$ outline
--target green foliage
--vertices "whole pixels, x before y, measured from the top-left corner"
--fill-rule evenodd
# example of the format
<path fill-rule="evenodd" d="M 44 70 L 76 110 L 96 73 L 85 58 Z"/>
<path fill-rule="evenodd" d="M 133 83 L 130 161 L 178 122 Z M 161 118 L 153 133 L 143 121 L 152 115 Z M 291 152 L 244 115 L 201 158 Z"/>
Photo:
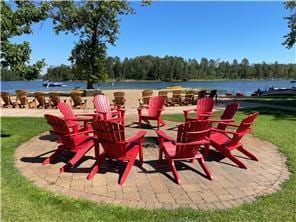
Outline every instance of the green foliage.
<path fill-rule="evenodd" d="M 283 45 L 290 49 L 291 48 L 292 48 L 296 41 L 296 1 L 287 1 L 283 4 L 285 4 L 285 8 L 289 10 L 291 13 L 292 14 L 284 19 L 287 19 L 288 21 L 288 26 L 290 30 L 290 31 L 287 35 L 283 36 L 285 37 L 285 42 L 284 40 Z"/>
<path fill-rule="evenodd" d="M 70 32 L 79 35 L 80 40 L 76 43 L 69 59 L 72 63 L 77 77 L 79 79 L 87 79 L 87 88 L 93 88 L 93 83 L 99 80 L 104 80 L 107 75 L 104 66 L 104 60 L 106 56 L 106 44 L 114 45 L 117 38 L 117 34 L 119 33 L 119 20 L 118 15 L 134 13 L 132 9 L 127 1 L 88 1 L 82 2 L 64 1 L 62 2 L 54 2 L 54 8 L 51 15 L 54 20 L 54 28 L 56 33 L 63 32 L 67 33 Z"/>
<path fill-rule="evenodd" d="M 31 34 L 32 32 L 31 25 L 47 18 L 47 12 L 50 7 L 50 3 L 42 3 L 38 4 L 31 1 L 15 1 L 14 5 L 10 2 L 1 1 L 1 48 L 1 63 L 2 67 L 7 68 L 11 70 L 19 75 L 19 79 L 24 79 L 31 80 L 37 78 L 41 70 L 45 65 L 44 60 L 37 61 L 35 64 L 31 65 L 28 64 L 29 62 L 31 51 L 29 42 L 24 42 L 21 44 L 14 44 L 9 41 L 9 39 L 15 36 L 19 36 L 23 34 Z"/>
<path fill-rule="evenodd" d="M 2 196 L 1 217 L 2 221 L 77 221 L 295 221 L 295 209 L 296 181 L 295 174 L 291 174 L 290 179 L 282 185 L 283 190 L 273 194 L 259 198 L 253 203 L 230 209 L 224 210 L 202 211 L 189 209 L 167 210 L 162 209 L 154 210 L 126 208 L 109 204 L 99 204 L 88 201 L 75 199 L 52 193 L 38 188 L 22 176 L 19 171 L 15 166 L 15 151 L 18 146 L 32 137 L 43 131 L 47 131 L 49 128 L 44 119 L 38 118 L 9 118 L 3 117 L 1 133 L 2 138 L 1 155 L 1 182 L 2 188 L 1 192 Z M 296 172 L 296 166 L 295 137 L 296 132 L 295 123 L 295 113 L 276 109 L 269 109 L 259 108 L 260 115 L 254 127 L 253 131 L 254 135 L 262 139 L 267 140 L 277 145 L 280 149 L 288 158 L 288 164 L 291 172 Z M 237 119 L 239 120 L 248 113 L 256 110 L 245 110 L 237 113 Z M 184 115 L 169 115 L 170 120 L 176 121 L 177 116 L 181 122 Z M 164 116 L 167 120 L 168 115 Z M 26 157 L 30 157 L 29 153 Z"/>
<path fill-rule="evenodd" d="M 74 76 L 73 71 L 71 67 L 72 66 L 68 66 L 63 64 L 62 65 L 53 67 L 54 66 L 52 66 L 47 69 L 47 74 L 42 78 L 52 81 L 66 81 L 75 79 Z"/>
<path fill-rule="evenodd" d="M 263 62 L 262 64 L 250 64 L 248 60 L 245 57 L 239 64 L 237 60 L 235 60 L 231 63 L 223 61 L 203 58 L 199 62 L 195 59 L 190 59 L 186 60 L 181 57 L 166 56 L 163 58 L 148 55 L 146 56 L 141 56 L 130 59 L 126 58 L 122 61 L 117 57 L 114 58 L 108 57 L 105 62 L 106 71 L 112 79 L 124 79 L 159 80 L 167 81 L 174 80 L 204 79 L 259 79 L 282 78 L 296 78 L 296 64 L 280 64 L 276 62 L 272 64 L 267 64 Z"/>

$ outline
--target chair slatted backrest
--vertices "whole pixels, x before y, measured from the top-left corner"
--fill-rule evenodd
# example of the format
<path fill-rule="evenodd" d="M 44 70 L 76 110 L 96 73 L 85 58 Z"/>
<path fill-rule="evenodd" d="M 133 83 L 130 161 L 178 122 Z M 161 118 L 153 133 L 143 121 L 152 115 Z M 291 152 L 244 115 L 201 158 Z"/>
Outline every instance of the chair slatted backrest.
<path fill-rule="evenodd" d="M 212 112 L 213 108 L 214 108 L 215 102 L 213 98 L 212 98 L 204 97 L 206 98 L 202 98 L 197 101 L 196 113 L 197 115 L 200 114 L 204 114 L 210 112 Z M 203 118 L 201 117 L 200 117 L 201 119 Z"/>
<path fill-rule="evenodd" d="M 239 108 L 240 107 L 239 103 L 231 103 L 227 105 L 223 113 L 220 118 L 222 120 L 228 120 L 232 119 Z M 217 128 L 221 130 L 226 130 L 224 129 L 228 126 L 225 124 L 219 124 L 218 123 Z"/>
<path fill-rule="evenodd" d="M 255 120 L 259 114 L 259 112 L 256 112 L 249 115 L 242 120 L 239 126 L 236 131 L 237 134 L 233 136 L 228 146 L 228 147 L 232 147 L 238 145 L 242 137 L 251 131 L 251 127 Z"/>
<path fill-rule="evenodd" d="M 113 158 L 123 157 L 126 156 L 126 146 L 124 128 L 123 124 L 103 120 L 97 119 L 91 123 L 95 134 L 97 136 L 98 140 L 102 145 L 105 153 L 108 157 Z"/>
<path fill-rule="evenodd" d="M 153 96 L 153 90 L 147 89 L 149 90 L 143 90 L 142 93 L 142 98 L 143 104 L 144 104 L 148 105 L 149 103 L 150 98 Z"/>
<path fill-rule="evenodd" d="M 114 101 L 115 105 L 123 105 L 125 104 L 125 100 L 124 96 L 125 98 L 125 93 L 123 92 L 114 92 L 114 98 L 113 103 Z"/>
<path fill-rule="evenodd" d="M 3 107 L 4 106 L 8 106 L 12 105 L 12 103 L 10 95 L 8 92 L 1 92 L 1 97 L 4 103 Z"/>
<path fill-rule="evenodd" d="M 72 105 L 75 106 L 80 106 L 82 102 L 82 96 L 83 92 L 81 91 L 76 90 L 78 91 L 76 91 L 74 90 L 70 92 L 70 96 L 74 104 Z"/>
<path fill-rule="evenodd" d="M 182 90 L 174 90 L 172 93 L 172 97 L 175 99 L 177 99 L 181 98 L 182 92 Z"/>
<path fill-rule="evenodd" d="M 159 110 L 162 109 L 163 109 L 165 100 L 166 99 L 162 96 L 153 96 L 155 97 L 151 97 L 149 101 L 148 114 L 150 116 L 157 116 L 159 114 Z"/>
<path fill-rule="evenodd" d="M 96 95 L 93 100 L 93 102 L 95 106 L 96 111 L 98 112 L 98 116 L 102 119 L 104 119 L 104 115 L 102 114 L 99 113 L 102 112 L 106 113 L 106 120 L 108 120 L 112 118 L 112 114 L 109 100 L 107 96 L 103 95 Z"/>
<path fill-rule="evenodd" d="M 185 158 L 194 157 L 199 151 L 199 146 L 197 145 L 190 145 L 185 143 L 187 143 L 200 141 L 205 140 L 207 140 L 211 127 L 211 122 L 206 120 L 201 120 L 197 121 L 193 121 L 178 125 L 177 142 L 180 143 L 184 143 L 181 145 L 177 145 L 176 150 L 176 155 L 174 156 L 181 158 Z"/>
<path fill-rule="evenodd" d="M 57 107 L 59 102 L 60 102 L 60 94 L 57 92 L 49 92 L 49 96 L 51 100 L 53 106 L 56 107 Z"/>
<path fill-rule="evenodd" d="M 27 92 L 23 90 L 16 90 L 17 100 L 18 101 L 20 101 L 20 105 L 24 106 L 28 103 Z"/>
<path fill-rule="evenodd" d="M 35 92 L 34 95 L 35 99 L 38 101 L 39 105 L 40 105 L 44 106 L 46 102 L 45 101 L 45 94 L 42 92 Z"/>
<path fill-rule="evenodd" d="M 58 108 L 63 115 L 68 124 L 73 125 L 71 124 L 75 124 L 78 122 L 74 120 L 74 119 L 78 118 L 75 115 L 75 114 L 72 109 L 67 103 L 63 102 L 59 102 L 58 104 Z"/>
<path fill-rule="evenodd" d="M 211 90 L 209 94 L 209 97 L 212 98 L 216 97 L 217 95 L 217 90 Z"/>
<path fill-rule="evenodd" d="M 71 136 L 71 132 L 68 126 L 67 127 L 67 122 L 61 118 L 53 115 L 47 114 L 44 115 L 44 116 L 47 121 L 47 122 L 52 128 L 55 134 L 58 135 L 61 142 L 67 149 L 74 149 L 76 145 L 74 136 Z"/>

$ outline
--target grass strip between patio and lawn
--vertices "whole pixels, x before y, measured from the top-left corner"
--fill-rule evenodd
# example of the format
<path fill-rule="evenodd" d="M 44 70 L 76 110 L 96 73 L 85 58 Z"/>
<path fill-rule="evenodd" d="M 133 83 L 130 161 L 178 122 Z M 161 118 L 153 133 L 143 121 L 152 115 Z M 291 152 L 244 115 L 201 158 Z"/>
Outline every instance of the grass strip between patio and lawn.
<path fill-rule="evenodd" d="M 49 129 L 45 121 L 41 118 L 2 118 L 1 141 L 2 139 L 1 153 L 2 205 L 1 213 L 3 221 L 116 221 L 183 221 L 188 220 L 203 221 L 296 221 L 295 207 L 296 205 L 296 180 L 295 176 L 296 164 L 296 156 L 295 141 L 296 129 L 295 125 L 296 117 L 296 113 L 280 110 L 261 108 L 257 108 L 252 110 L 242 110 L 237 115 L 237 120 L 241 120 L 243 116 L 252 111 L 259 111 L 260 115 L 254 127 L 253 134 L 257 137 L 271 142 L 279 147 L 282 153 L 288 157 L 289 170 L 293 173 L 288 181 L 282 185 L 283 190 L 279 192 L 266 196 L 258 198 L 255 202 L 230 209 L 222 210 L 201 211 L 189 209 L 168 210 L 160 209 L 155 210 L 139 209 L 135 209 L 117 206 L 110 204 L 99 204 L 85 200 L 79 200 L 68 197 L 55 194 L 37 187 L 21 175 L 19 171 L 14 164 L 14 154 L 17 147 L 34 136 Z M 183 121 L 183 115 L 179 114 L 175 115 L 168 115 L 163 118 L 167 120 Z"/>

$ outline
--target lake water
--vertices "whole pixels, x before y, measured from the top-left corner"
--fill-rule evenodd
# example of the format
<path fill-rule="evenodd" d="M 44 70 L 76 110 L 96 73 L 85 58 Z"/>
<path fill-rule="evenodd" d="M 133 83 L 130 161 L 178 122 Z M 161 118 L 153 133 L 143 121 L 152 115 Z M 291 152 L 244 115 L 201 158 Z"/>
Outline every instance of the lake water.
<path fill-rule="evenodd" d="M 213 81 L 199 81 L 177 82 L 122 82 L 106 83 L 94 84 L 95 88 L 104 90 L 109 89 L 159 89 L 164 88 L 175 85 L 181 86 L 187 88 L 215 89 L 217 89 L 221 93 L 229 92 L 231 93 L 240 92 L 249 95 L 251 94 L 259 88 L 262 89 L 268 89 L 269 87 L 280 88 L 288 88 L 293 87 L 289 80 L 220 80 L 222 81 L 217 80 Z M 42 91 L 69 91 L 77 87 L 82 88 L 86 88 L 86 82 L 81 82 L 71 81 L 61 82 L 67 86 L 57 87 L 43 87 L 42 81 L 1 81 L 1 91 L 6 91 L 14 94 L 16 89 L 21 89 L 25 90 L 29 92 Z"/>

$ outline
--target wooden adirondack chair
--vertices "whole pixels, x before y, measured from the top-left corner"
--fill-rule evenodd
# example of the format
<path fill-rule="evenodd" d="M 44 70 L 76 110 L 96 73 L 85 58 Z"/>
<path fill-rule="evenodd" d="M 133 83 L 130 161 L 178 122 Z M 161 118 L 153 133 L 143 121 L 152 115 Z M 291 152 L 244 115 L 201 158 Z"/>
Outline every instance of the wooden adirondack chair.
<path fill-rule="evenodd" d="M 139 122 L 139 128 L 141 128 L 142 122 L 142 120 L 147 121 L 150 126 L 149 120 L 156 120 L 157 122 L 157 128 L 159 131 L 160 125 L 161 123 L 163 126 L 166 125 L 166 124 L 161 117 L 161 113 L 164 109 L 164 104 L 165 98 L 161 96 L 156 96 L 150 98 L 148 107 L 140 107 L 138 108 Z M 144 114 L 143 111 L 144 109 L 148 110 L 148 113 Z"/>
<path fill-rule="evenodd" d="M 35 100 L 34 100 L 30 102 L 28 101 L 27 92 L 23 90 L 16 90 L 16 103 L 18 107 L 19 105 L 19 108 L 33 108 L 33 106 L 32 104 L 36 103 L 35 102 Z"/>
<path fill-rule="evenodd" d="M 175 166 L 175 161 L 186 160 L 193 160 L 197 159 L 200 165 L 206 174 L 209 179 L 212 180 L 212 177 L 210 172 L 204 161 L 203 155 L 199 152 L 201 145 L 205 146 L 209 146 L 208 136 L 210 132 L 211 126 L 211 121 L 201 120 L 198 121 L 188 122 L 184 124 L 179 125 L 178 128 L 177 141 L 175 141 L 170 137 L 166 135 L 163 131 L 159 130 L 157 132 L 160 144 L 159 155 L 159 161 L 161 161 L 163 153 L 164 153 L 166 159 L 175 178 L 177 184 L 181 183 L 180 182 L 180 177 L 178 172 Z"/>
<path fill-rule="evenodd" d="M 8 92 L 1 92 L 1 96 L 2 100 L 4 103 L 2 106 L 2 107 L 9 108 L 15 108 L 16 104 L 15 102 L 12 102 L 10 95 Z"/>
<path fill-rule="evenodd" d="M 115 106 L 110 105 L 108 97 L 104 95 L 98 95 L 94 97 L 93 102 L 95 106 L 95 112 L 97 113 L 101 120 L 106 120 L 114 122 L 121 123 L 124 125 L 125 110 Z"/>
<path fill-rule="evenodd" d="M 197 104 L 195 109 L 190 109 L 182 111 L 184 112 L 185 122 L 189 121 L 198 120 L 203 120 L 207 119 L 211 116 L 213 112 L 212 111 L 215 104 L 215 102 L 213 98 L 204 97 L 206 98 L 197 99 Z M 189 117 L 189 112 L 192 112 L 190 111 L 195 111 L 196 117 L 193 119 Z"/>
<path fill-rule="evenodd" d="M 126 99 L 123 97 L 125 97 L 125 93 L 123 92 L 114 92 L 114 99 L 113 101 L 114 105 L 118 106 L 119 107 L 124 107 L 125 105 Z"/>
<path fill-rule="evenodd" d="M 200 90 L 198 93 L 198 99 L 204 98 L 205 97 L 207 92 L 205 91 L 207 90 Z"/>
<path fill-rule="evenodd" d="M 60 101 L 60 94 L 57 92 L 49 92 L 49 99 L 50 107 L 53 108 L 58 108 L 58 104 Z"/>
<path fill-rule="evenodd" d="M 181 106 L 182 104 L 182 90 L 174 90 L 172 93 L 172 98 L 170 98 L 168 99 L 168 103 L 173 106 L 175 106 L 177 104 Z"/>
<path fill-rule="evenodd" d="M 139 106 L 144 106 L 149 104 L 149 100 L 153 95 L 153 90 L 149 90 L 150 89 L 146 90 L 143 90 L 142 93 L 142 98 L 137 100 L 139 101 Z"/>
<path fill-rule="evenodd" d="M 60 157 L 66 152 L 71 152 L 75 155 L 59 170 L 62 172 L 66 171 L 75 165 L 94 145 L 94 141 L 93 137 L 87 136 L 86 131 L 80 132 L 75 132 L 74 126 L 78 125 L 76 124 L 72 125 L 67 123 L 66 121 L 58 117 L 53 115 L 45 114 L 44 116 L 48 123 L 52 128 L 54 132 L 59 138 L 58 143 L 58 147 L 56 151 L 41 164 L 45 165 L 51 163 Z M 93 131 L 89 131 L 89 133 L 91 132 Z"/>
<path fill-rule="evenodd" d="M 231 154 L 231 151 L 236 149 L 237 150 L 241 152 L 253 160 L 259 161 L 258 160 L 252 153 L 251 153 L 245 149 L 240 141 L 244 135 L 245 135 L 251 131 L 251 126 L 254 122 L 259 113 L 257 112 L 246 117 L 241 121 L 240 125 L 238 125 L 230 123 L 221 123 L 219 124 L 224 124 L 228 126 L 235 127 L 238 129 L 234 132 L 235 131 L 231 131 L 221 130 L 216 128 L 212 128 L 210 136 L 210 145 L 220 152 L 226 157 L 227 157 L 241 168 L 243 168 L 247 169 L 247 166 L 238 159 L 238 158 Z M 208 153 L 208 147 L 206 147 L 206 153 Z M 228 135 L 232 135 L 232 137 L 230 136 Z"/>
<path fill-rule="evenodd" d="M 218 101 L 218 97 L 217 90 L 211 90 L 209 94 L 210 99 L 211 98 L 215 98 L 215 102 L 217 103 Z"/>
<path fill-rule="evenodd" d="M 82 108 L 86 109 L 86 105 L 87 101 L 86 99 L 84 100 L 83 101 L 82 96 L 83 92 L 82 91 L 74 90 L 70 92 L 70 96 L 71 98 L 70 102 L 73 108 Z"/>
<path fill-rule="evenodd" d="M 67 103 L 63 102 L 59 102 L 58 104 L 58 108 L 63 115 L 66 121 L 69 125 L 73 125 L 73 128 L 74 132 L 79 132 L 88 131 L 92 130 L 91 124 L 90 124 L 93 119 L 98 115 L 94 113 L 86 114 L 75 114 L 72 109 Z M 83 126 L 80 125 L 80 122 L 83 122 Z"/>
<path fill-rule="evenodd" d="M 184 105 L 194 104 L 194 91 L 192 90 L 187 90 L 185 96 L 184 100 L 182 102 L 183 106 Z"/>
<path fill-rule="evenodd" d="M 124 126 L 118 123 L 96 119 L 92 124 L 94 132 L 97 137 L 95 145 L 95 152 L 97 160 L 93 166 L 87 178 L 88 180 L 92 179 L 97 172 L 99 172 L 100 167 L 105 159 L 113 159 L 122 161 L 127 163 L 124 171 L 119 180 L 119 184 L 122 185 L 125 181 L 135 161 L 138 154 L 141 165 L 143 162 L 143 154 L 142 145 L 146 131 L 139 131 L 135 136 L 125 140 Z M 99 146 L 99 142 L 103 148 L 103 152 L 100 153 Z"/>
<path fill-rule="evenodd" d="M 158 96 L 161 96 L 165 98 L 165 101 L 164 103 L 167 107 L 168 103 L 168 91 L 162 91 L 162 90 L 158 92 Z"/>
<path fill-rule="evenodd" d="M 46 101 L 46 98 L 44 93 L 42 92 L 35 92 L 34 95 L 35 98 L 34 103 L 35 108 L 48 108 L 50 105 L 49 101 Z M 36 102 L 38 102 L 38 106 L 37 104 Z"/>

